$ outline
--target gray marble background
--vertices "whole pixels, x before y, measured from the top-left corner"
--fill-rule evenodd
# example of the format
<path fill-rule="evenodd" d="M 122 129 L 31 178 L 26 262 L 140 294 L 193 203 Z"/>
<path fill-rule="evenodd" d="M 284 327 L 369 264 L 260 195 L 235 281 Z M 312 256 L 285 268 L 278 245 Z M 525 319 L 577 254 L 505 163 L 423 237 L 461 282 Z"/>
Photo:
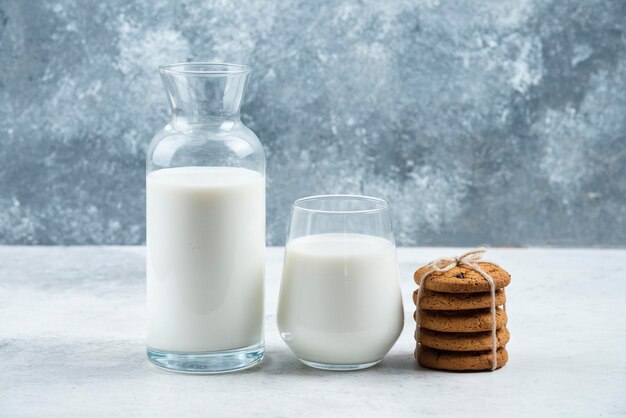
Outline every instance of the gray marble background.
<path fill-rule="evenodd" d="M 144 242 L 144 155 L 149 139 L 169 118 L 156 67 L 160 64 L 190 60 L 219 60 L 249 64 L 253 71 L 241 118 L 262 138 L 268 157 L 268 243 L 283 244 L 290 201 L 302 195 L 339 192 L 378 195 L 391 201 L 398 243 L 406 245 L 564 245 L 623 246 L 626 242 L 626 2 L 622 0 L 391 1 L 223 0 L 4 1 L 0 6 L 0 244 L 135 244 Z"/>

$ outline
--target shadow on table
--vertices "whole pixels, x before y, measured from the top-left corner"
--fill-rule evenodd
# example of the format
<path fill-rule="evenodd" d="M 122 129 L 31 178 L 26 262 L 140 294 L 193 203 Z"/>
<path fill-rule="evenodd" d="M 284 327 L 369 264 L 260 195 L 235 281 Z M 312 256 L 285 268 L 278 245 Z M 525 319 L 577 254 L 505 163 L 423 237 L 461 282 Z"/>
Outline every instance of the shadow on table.
<path fill-rule="evenodd" d="M 385 375 L 390 374 L 397 375 L 404 374 L 417 375 L 423 372 L 432 372 L 426 369 L 419 368 L 416 363 L 412 353 L 393 353 L 386 356 L 381 363 L 367 369 L 350 371 L 329 371 L 312 368 L 302 363 L 290 351 L 287 351 L 267 354 L 261 366 L 242 372 L 243 373 L 250 373 L 261 372 L 265 374 L 276 375 L 293 375 L 317 377 L 321 376 L 338 375 L 361 375 L 370 374 Z"/>

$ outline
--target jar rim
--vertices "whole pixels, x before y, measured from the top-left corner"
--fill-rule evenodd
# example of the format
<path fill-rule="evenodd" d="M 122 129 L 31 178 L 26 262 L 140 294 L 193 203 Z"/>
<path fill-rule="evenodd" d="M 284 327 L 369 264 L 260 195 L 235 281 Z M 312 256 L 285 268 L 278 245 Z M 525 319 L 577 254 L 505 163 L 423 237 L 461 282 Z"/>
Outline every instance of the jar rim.
<path fill-rule="evenodd" d="M 185 62 L 162 65 L 158 67 L 160 72 L 163 74 L 184 75 L 201 76 L 213 76 L 236 75 L 240 75 L 250 73 L 251 70 L 249 66 L 241 64 L 237 64 L 217 62 Z"/>
<path fill-rule="evenodd" d="M 292 209 L 315 213 L 332 214 L 359 214 L 378 213 L 389 210 L 389 203 L 383 199 L 371 196 L 344 194 L 329 194 L 325 195 L 318 195 L 299 198 L 292 203 Z M 361 203 L 363 208 L 332 210 L 334 209 L 320 209 L 308 206 L 307 204 L 321 201 L 351 201 Z"/>

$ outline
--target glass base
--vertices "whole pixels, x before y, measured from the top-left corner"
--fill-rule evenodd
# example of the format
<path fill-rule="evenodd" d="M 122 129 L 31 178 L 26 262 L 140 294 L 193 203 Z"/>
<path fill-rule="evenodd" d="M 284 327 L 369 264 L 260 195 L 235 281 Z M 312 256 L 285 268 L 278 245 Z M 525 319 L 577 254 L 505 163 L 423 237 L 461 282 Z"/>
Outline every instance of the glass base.
<path fill-rule="evenodd" d="M 155 350 L 148 348 L 147 355 L 149 361 L 161 369 L 174 372 L 193 374 L 208 374 L 232 372 L 247 369 L 262 362 L 264 355 L 264 342 L 244 348 L 216 352 L 196 353 L 164 352 Z"/>
<path fill-rule="evenodd" d="M 339 364 L 329 364 L 313 362 L 300 359 L 301 362 L 310 367 L 323 370 L 334 371 L 347 371 L 360 370 L 368 368 L 373 366 L 379 363 L 383 359 L 368 363 L 352 364 L 341 365 Z"/>

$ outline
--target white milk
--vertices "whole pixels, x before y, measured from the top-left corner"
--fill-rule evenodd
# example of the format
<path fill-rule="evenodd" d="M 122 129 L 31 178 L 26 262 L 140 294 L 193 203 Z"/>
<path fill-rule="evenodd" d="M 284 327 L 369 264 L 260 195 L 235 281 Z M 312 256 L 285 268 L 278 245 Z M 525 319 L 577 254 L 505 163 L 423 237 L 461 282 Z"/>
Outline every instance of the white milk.
<path fill-rule="evenodd" d="M 265 178 L 259 173 L 248 169 L 227 167 L 182 167 L 157 170 L 147 175 L 147 294 L 148 316 L 148 346 L 151 350 L 174 352 L 205 352 L 247 347 L 262 342 L 263 336 L 264 249 L 265 243 Z"/>
<path fill-rule="evenodd" d="M 395 248 L 388 240 L 371 236 L 355 234 L 320 234 L 301 237 L 290 241 L 286 248 L 278 315 L 278 326 L 286 343 L 299 358 L 311 362 L 342 365 L 378 362 L 391 348 L 400 334 L 403 326 L 403 313 Z"/>

